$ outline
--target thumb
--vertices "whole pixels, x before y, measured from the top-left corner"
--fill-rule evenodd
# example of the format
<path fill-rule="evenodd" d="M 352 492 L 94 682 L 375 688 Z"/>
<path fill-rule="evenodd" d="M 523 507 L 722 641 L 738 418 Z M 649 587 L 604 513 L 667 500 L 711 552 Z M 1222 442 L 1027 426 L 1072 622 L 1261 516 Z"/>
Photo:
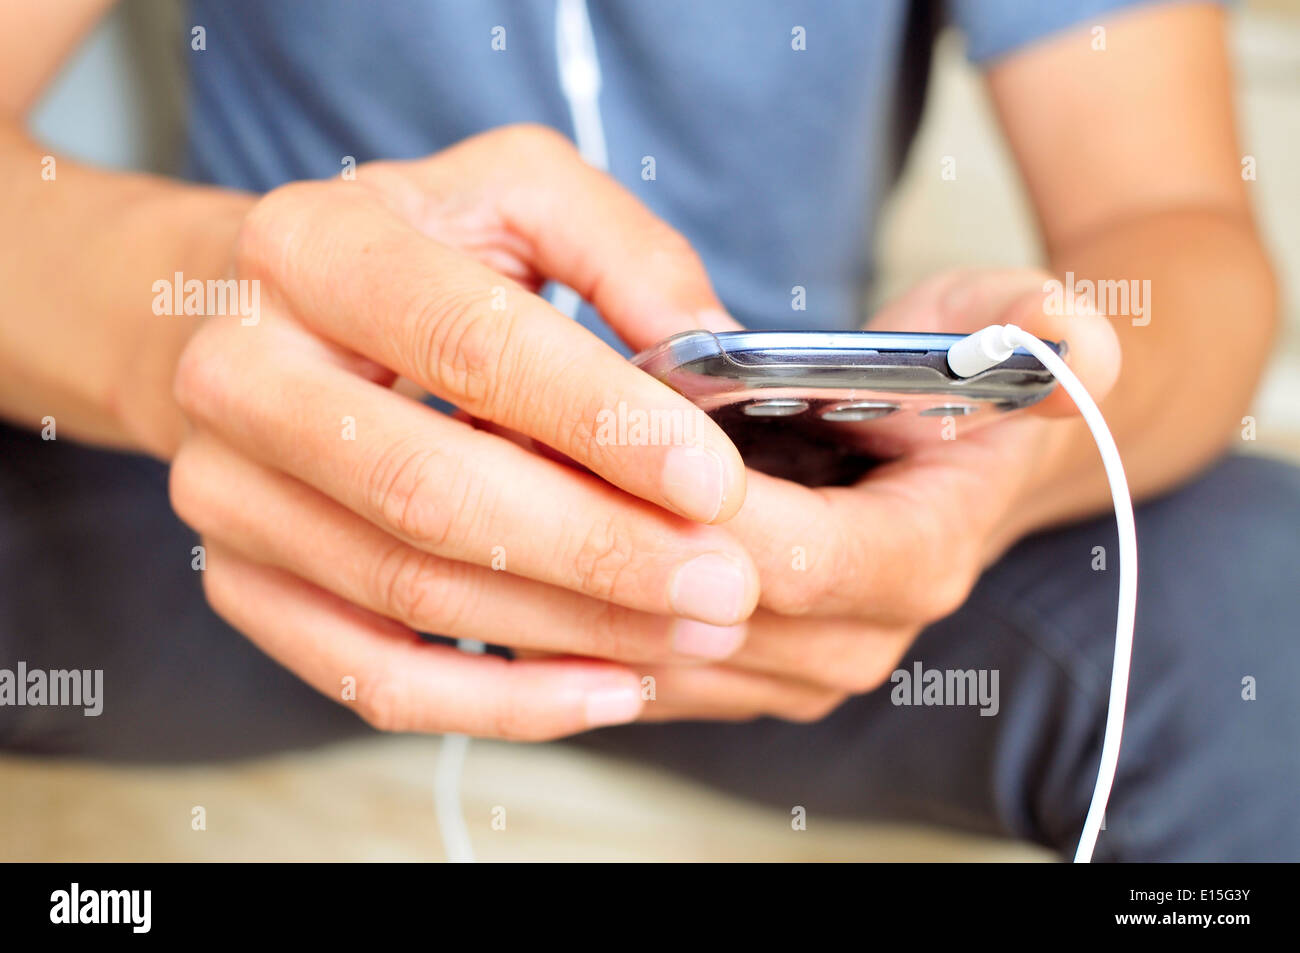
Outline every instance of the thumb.
<path fill-rule="evenodd" d="M 1100 404 L 1117 382 L 1122 358 L 1118 336 L 1109 320 L 1084 299 L 1062 302 L 1061 291 L 1051 286 L 1055 279 L 1046 279 L 1037 289 L 1014 295 L 1000 303 L 1000 311 L 987 324 L 1015 324 L 1045 341 L 1064 342 L 1066 363 L 1078 377 L 1095 402 Z M 1074 403 L 1063 387 L 1057 387 L 1047 398 L 1030 408 L 1031 412 L 1046 416 L 1066 416 L 1078 413 Z"/>
<path fill-rule="evenodd" d="M 1099 404 L 1116 384 L 1122 359 L 1118 337 L 1109 321 L 1085 300 L 1063 301 L 1063 286 L 1047 272 L 1027 269 L 1001 270 L 988 269 L 962 272 L 927 282 L 884 309 L 872 325 L 887 329 L 969 334 L 989 325 L 1013 323 L 1044 340 L 1065 343 L 1065 360 Z M 1066 416 L 1077 412 L 1064 388 L 1057 387 L 1048 398 L 1030 408 L 1032 412 L 1050 416 Z"/>

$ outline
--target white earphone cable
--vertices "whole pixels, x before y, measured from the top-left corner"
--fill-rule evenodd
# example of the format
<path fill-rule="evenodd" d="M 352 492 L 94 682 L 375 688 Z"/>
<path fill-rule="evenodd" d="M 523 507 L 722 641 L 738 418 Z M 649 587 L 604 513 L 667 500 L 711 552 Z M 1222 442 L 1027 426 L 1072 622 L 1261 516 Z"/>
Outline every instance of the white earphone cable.
<path fill-rule="evenodd" d="M 475 855 L 461 800 L 462 777 L 470 743 L 469 736 L 461 734 L 444 734 L 441 739 L 435 769 L 434 798 L 437 821 L 447 861 L 453 863 L 475 863 Z M 483 642 L 469 639 L 458 639 L 456 645 L 459 650 L 473 654 L 482 654 L 487 647 Z"/>
<path fill-rule="evenodd" d="M 604 127 L 599 106 L 602 77 L 587 6 L 585 0 L 558 0 L 556 14 L 556 38 L 557 64 L 561 88 L 568 104 L 574 129 L 574 138 L 580 154 L 590 165 L 603 170 L 608 168 L 608 156 Z"/>
<path fill-rule="evenodd" d="M 585 0 L 558 0 L 556 11 L 556 54 L 561 89 L 567 101 L 579 152 L 590 165 L 603 170 L 608 168 L 607 147 L 599 104 L 601 76 L 592 29 Z M 475 855 L 461 800 L 462 776 L 470 744 L 468 735 L 443 735 L 435 769 L 435 810 L 445 853 L 449 862 L 474 863 Z M 570 288 L 557 282 L 550 285 L 549 296 L 552 306 L 571 318 L 575 317 L 581 302 L 580 296 Z M 463 651 L 481 654 L 485 649 L 484 643 L 474 640 L 460 639 L 456 646 Z"/>
<path fill-rule="evenodd" d="M 1138 569 L 1136 531 L 1132 501 L 1119 450 L 1101 412 L 1086 388 L 1061 357 L 1041 340 L 1015 325 L 990 326 L 955 343 L 948 352 L 949 367 L 960 377 L 971 377 L 1007 360 L 1018 346 L 1037 358 L 1060 383 L 1072 399 L 1088 427 L 1100 453 L 1109 484 L 1118 529 L 1120 578 L 1113 666 L 1098 775 L 1074 858 L 1075 862 L 1090 862 L 1116 774 L 1126 705 L 1136 611 Z"/>
<path fill-rule="evenodd" d="M 558 0 L 556 8 L 556 55 L 560 86 L 567 103 L 574 132 L 574 140 L 581 156 L 589 165 L 602 170 L 608 170 L 608 154 L 603 122 L 599 104 L 602 77 L 588 10 L 585 0 Z M 549 293 L 550 302 L 557 310 L 572 318 L 576 316 L 581 300 L 578 294 L 564 284 L 552 283 Z"/>

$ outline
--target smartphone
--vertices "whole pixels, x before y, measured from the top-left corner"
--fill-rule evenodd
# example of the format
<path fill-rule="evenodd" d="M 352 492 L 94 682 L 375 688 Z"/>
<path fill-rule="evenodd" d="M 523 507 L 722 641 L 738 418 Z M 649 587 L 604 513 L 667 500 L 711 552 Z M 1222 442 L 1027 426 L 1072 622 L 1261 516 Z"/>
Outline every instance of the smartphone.
<path fill-rule="evenodd" d="M 944 440 L 1041 400 L 1055 387 L 1055 379 L 1037 359 L 1021 348 L 1001 365 L 968 379 L 957 378 L 947 367 L 947 349 L 963 335 L 882 332 L 760 331 L 711 332 L 697 329 L 676 335 L 634 357 L 632 362 L 703 408 L 732 439 L 748 465 L 763 472 L 812 486 L 852 484 L 881 462 L 899 457 L 921 442 Z M 1067 351 L 1064 343 L 1046 342 L 1061 356 Z"/>

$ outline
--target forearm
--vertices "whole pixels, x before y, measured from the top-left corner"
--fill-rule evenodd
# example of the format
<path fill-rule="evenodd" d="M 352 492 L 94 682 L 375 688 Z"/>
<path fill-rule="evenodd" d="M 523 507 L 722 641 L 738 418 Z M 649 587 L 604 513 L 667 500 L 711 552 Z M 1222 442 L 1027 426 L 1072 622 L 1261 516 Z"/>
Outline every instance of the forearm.
<path fill-rule="evenodd" d="M 1120 448 L 1134 498 L 1148 497 L 1190 478 L 1220 453 L 1239 429 L 1266 362 L 1276 323 L 1276 291 L 1273 273 L 1250 220 L 1209 211 L 1163 211 L 1104 231 L 1088 239 L 1057 250 L 1051 264 L 1058 277 L 1072 271 L 1076 282 L 1087 279 L 1151 280 L 1145 316 L 1114 315 L 1109 318 L 1120 338 L 1123 360 L 1119 382 L 1101 406 Z M 1082 421 L 1072 419 L 1045 424 L 1045 448 L 1039 468 L 1029 482 L 1013 534 L 1018 535 L 1104 510 L 1110 507 L 1109 489 L 1092 439 Z"/>
<path fill-rule="evenodd" d="M 232 242 L 252 198 L 240 193 L 184 185 L 156 177 L 101 171 L 57 156 L 53 180 L 42 176 L 46 152 L 12 124 L 0 125 L 0 203 L 6 210 L 0 277 L 7 294 L 0 315 L 0 417 L 35 429 L 47 415 L 56 418 L 58 435 L 167 456 L 178 441 L 183 423 L 171 397 L 171 370 L 198 317 L 154 314 L 154 282 L 182 273 L 186 279 L 222 278 L 229 271 Z"/>

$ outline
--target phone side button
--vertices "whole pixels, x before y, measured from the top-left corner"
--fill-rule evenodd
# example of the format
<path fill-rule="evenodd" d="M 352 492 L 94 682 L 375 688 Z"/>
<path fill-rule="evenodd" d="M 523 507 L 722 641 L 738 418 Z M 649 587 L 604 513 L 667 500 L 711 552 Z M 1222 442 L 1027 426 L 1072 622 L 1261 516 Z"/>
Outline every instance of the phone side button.
<path fill-rule="evenodd" d="M 919 416 L 925 417 L 964 416 L 974 413 L 976 409 L 973 405 L 963 404 L 958 405 L 945 405 L 927 408 L 919 412 Z"/>
<path fill-rule="evenodd" d="M 745 415 L 757 417 L 779 417 L 792 416 L 805 412 L 808 408 L 808 404 L 805 400 L 793 399 L 769 399 L 753 401 L 744 405 L 742 409 Z"/>
<path fill-rule="evenodd" d="M 899 408 L 897 404 L 882 402 L 859 401 L 838 404 L 828 407 L 819 414 L 823 420 L 835 422 L 859 422 L 872 420 L 884 417 L 896 412 Z"/>

